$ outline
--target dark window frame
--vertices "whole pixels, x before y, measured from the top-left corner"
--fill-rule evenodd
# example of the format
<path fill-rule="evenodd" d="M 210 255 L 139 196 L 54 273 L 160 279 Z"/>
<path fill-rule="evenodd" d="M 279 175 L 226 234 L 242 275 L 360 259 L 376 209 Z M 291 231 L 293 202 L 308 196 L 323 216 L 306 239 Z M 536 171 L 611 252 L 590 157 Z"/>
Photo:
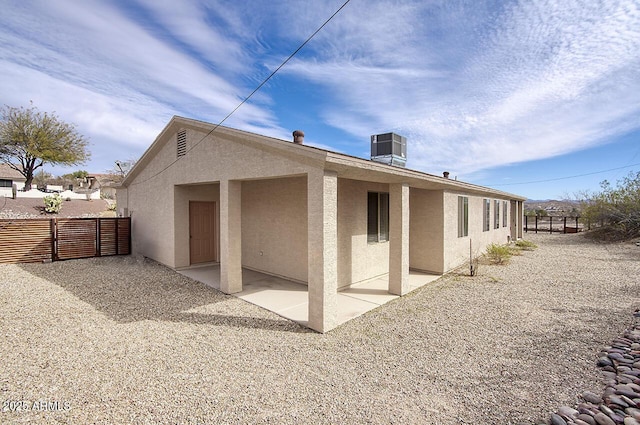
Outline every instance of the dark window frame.
<path fill-rule="evenodd" d="M 490 223 L 490 217 L 491 219 L 490 210 L 490 199 L 484 198 L 483 201 L 483 230 L 484 232 L 489 231 L 491 226 Z"/>
<path fill-rule="evenodd" d="M 466 196 L 458 196 L 458 238 L 467 237 L 469 233 L 469 198 Z"/>
<path fill-rule="evenodd" d="M 508 225 L 508 212 L 507 214 L 508 208 L 508 201 L 503 201 L 503 222 L 502 227 L 507 227 Z"/>
<path fill-rule="evenodd" d="M 367 242 L 372 243 L 385 242 L 389 241 L 389 193 L 385 192 L 367 192 Z"/>

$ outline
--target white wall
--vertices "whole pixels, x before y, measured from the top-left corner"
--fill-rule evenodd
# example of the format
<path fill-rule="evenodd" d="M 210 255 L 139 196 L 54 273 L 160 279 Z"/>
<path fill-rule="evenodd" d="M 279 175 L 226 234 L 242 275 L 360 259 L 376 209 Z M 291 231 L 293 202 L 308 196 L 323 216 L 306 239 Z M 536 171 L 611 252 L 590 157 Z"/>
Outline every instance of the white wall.
<path fill-rule="evenodd" d="M 24 192 L 18 191 L 16 194 L 17 198 L 25 198 L 42 199 L 47 196 L 53 195 L 53 193 L 46 193 L 41 191 L 37 189 L 33 189 Z M 81 200 L 87 200 L 87 194 L 83 193 L 78 193 L 71 191 L 68 190 L 60 192 L 60 196 L 64 199 Z M 93 191 L 89 195 L 89 199 L 100 199 L 100 190 Z M 9 195 L 11 195 L 11 190 L 9 187 Z"/>

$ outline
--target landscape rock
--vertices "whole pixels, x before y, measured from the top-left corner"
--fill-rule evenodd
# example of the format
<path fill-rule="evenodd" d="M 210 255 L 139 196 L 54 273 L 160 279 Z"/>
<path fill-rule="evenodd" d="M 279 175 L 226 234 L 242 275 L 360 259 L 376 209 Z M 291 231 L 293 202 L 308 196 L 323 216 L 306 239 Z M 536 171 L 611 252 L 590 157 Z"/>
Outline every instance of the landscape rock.
<path fill-rule="evenodd" d="M 600 366 L 613 366 L 613 363 L 611 359 L 607 357 L 599 357 L 597 365 Z"/>
<path fill-rule="evenodd" d="M 567 425 L 567 423 L 560 415 L 553 413 L 552 412 L 550 419 L 550 421 L 551 425 Z"/>
<path fill-rule="evenodd" d="M 589 425 L 598 425 L 592 415 L 584 414 L 579 414 L 577 417 L 577 419 L 581 420 Z"/>
<path fill-rule="evenodd" d="M 624 408 L 630 407 L 630 405 L 624 401 L 623 401 L 621 397 L 619 397 L 614 395 L 609 397 L 608 397 L 607 401 L 611 404 L 612 403 Z"/>
<path fill-rule="evenodd" d="M 578 410 L 572 408 L 568 406 L 563 406 L 558 409 L 557 414 L 565 418 L 570 419 L 575 417 L 579 414 Z M 630 406 L 625 406 L 628 407 Z"/>
<path fill-rule="evenodd" d="M 626 413 L 630 416 L 636 419 L 636 420 L 640 420 L 640 409 L 634 408 L 629 408 L 625 409 L 625 413 Z"/>
<path fill-rule="evenodd" d="M 603 401 L 602 397 L 594 393 L 589 391 L 585 391 L 582 395 L 582 397 L 585 401 L 596 404 L 601 404 Z"/>
<path fill-rule="evenodd" d="M 602 381 L 605 386 L 600 395 L 590 391 L 584 391 L 580 396 L 586 401 L 577 405 L 577 410 L 567 406 L 560 407 L 552 417 L 552 421 L 558 421 L 558 417 L 568 423 L 594 425 L 640 425 L 640 363 L 640 321 L 634 319 L 634 325 L 625 331 L 622 337 L 614 339 L 610 346 L 605 347 L 598 355 L 596 365 L 601 369 Z"/>
<path fill-rule="evenodd" d="M 597 414 L 593 417 L 598 425 L 616 425 L 615 421 L 612 419 L 607 415 L 601 412 Z"/>

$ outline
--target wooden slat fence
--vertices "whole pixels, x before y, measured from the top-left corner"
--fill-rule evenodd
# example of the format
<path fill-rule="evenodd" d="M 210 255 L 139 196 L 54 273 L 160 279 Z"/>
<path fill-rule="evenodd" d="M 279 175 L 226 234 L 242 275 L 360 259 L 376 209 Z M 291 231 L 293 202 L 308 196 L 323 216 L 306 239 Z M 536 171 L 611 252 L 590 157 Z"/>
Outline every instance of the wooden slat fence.
<path fill-rule="evenodd" d="M 72 218 L 70 219 L 44 219 L 0 220 L 0 262 L 8 263 L 52 261 L 112 255 L 130 255 L 131 239 L 131 223 L 130 218 Z"/>
<path fill-rule="evenodd" d="M 53 246 L 53 231 L 50 220 L 0 220 L 0 262 L 10 263 L 25 262 L 39 262 L 52 260 Z"/>

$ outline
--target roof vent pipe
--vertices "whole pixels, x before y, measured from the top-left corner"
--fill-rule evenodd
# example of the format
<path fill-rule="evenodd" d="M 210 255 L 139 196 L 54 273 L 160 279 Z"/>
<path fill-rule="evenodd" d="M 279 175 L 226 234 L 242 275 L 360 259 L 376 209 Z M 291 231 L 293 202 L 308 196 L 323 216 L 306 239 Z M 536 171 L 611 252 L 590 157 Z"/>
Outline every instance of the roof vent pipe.
<path fill-rule="evenodd" d="M 292 132 L 293 136 L 293 142 L 296 144 L 302 145 L 304 142 L 304 132 L 300 130 L 296 130 Z"/>
<path fill-rule="evenodd" d="M 447 179 L 449 178 L 449 174 L 451 174 L 447 171 L 444 171 L 443 173 L 443 177 Z"/>

